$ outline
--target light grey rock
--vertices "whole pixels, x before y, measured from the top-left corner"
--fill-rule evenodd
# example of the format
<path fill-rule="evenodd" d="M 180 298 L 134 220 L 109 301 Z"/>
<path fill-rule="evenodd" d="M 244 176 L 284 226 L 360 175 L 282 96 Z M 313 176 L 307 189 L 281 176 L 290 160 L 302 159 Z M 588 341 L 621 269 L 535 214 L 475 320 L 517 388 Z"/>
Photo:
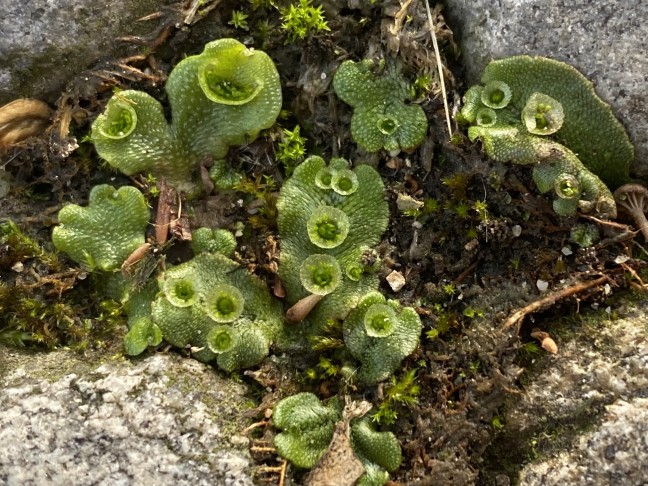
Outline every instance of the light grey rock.
<path fill-rule="evenodd" d="M 643 177 L 648 177 L 648 91 L 646 87 L 648 77 L 648 22 L 648 3 L 643 0 L 606 0 L 593 3 L 589 0 L 446 0 L 447 21 L 457 34 L 462 51 L 462 63 L 466 69 L 466 78 L 471 84 L 479 81 L 482 70 L 490 60 L 518 54 L 541 55 L 572 64 L 593 82 L 599 95 L 610 104 L 627 129 L 636 147 L 636 171 Z"/>
<path fill-rule="evenodd" d="M 71 78 L 94 65 L 98 60 L 116 58 L 126 53 L 126 43 L 115 40 L 120 36 L 131 35 L 143 35 L 157 28 L 154 22 L 136 22 L 139 18 L 157 11 L 172 0 L 120 0 L 108 2 L 99 2 L 88 0 L 0 0 L 0 105 L 20 97 L 34 97 L 50 102 L 56 101 L 65 85 Z"/>
<path fill-rule="evenodd" d="M 158 354 L 133 362 L 121 358 L 94 366 L 66 351 L 30 355 L 0 348 L 0 480 L 0 484 L 11 486 L 70 485 L 211 485 L 244 486 L 253 485 L 246 439 L 239 434 L 249 421 L 243 415 L 249 406 L 245 387 L 222 377 L 212 368 L 196 361 L 171 354 Z"/>
<path fill-rule="evenodd" d="M 554 485 L 595 486 L 648 484 L 648 362 L 648 300 L 620 309 L 621 318 L 616 320 L 584 315 L 582 323 L 576 325 L 566 336 L 555 335 L 559 350 L 557 356 L 544 356 L 533 376 L 527 377 L 522 396 L 512 400 L 505 416 L 507 433 L 516 440 L 537 442 L 542 460 L 526 465 L 521 472 L 519 483 L 527 486 Z"/>
<path fill-rule="evenodd" d="M 602 422 L 594 431 L 584 434 L 577 439 L 572 449 L 549 460 L 528 466 L 521 473 L 520 484 L 531 486 L 569 485 L 574 486 L 618 486 L 631 485 L 644 486 L 648 484 L 648 398 L 636 398 L 629 401 L 619 400 L 608 406 Z"/>

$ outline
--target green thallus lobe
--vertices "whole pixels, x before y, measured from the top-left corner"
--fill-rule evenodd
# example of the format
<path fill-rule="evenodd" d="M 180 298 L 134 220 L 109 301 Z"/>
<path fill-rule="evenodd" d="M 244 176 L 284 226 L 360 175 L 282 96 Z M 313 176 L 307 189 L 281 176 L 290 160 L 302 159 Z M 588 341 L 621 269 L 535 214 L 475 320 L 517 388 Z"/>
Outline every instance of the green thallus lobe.
<path fill-rule="evenodd" d="M 374 291 L 364 296 L 358 303 L 357 307 L 350 312 L 343 324 L 345 346 L 353 357 L 359 361 L 361 365 L 355 376 L 358 382 L 364 384 L 372 384 L 384 380 L 400 366 L 403 359 L 412 353 L 417 346 L 422 326 L 421 320 L 414 309 L 401 307 L 396 301 L 387 301 L 381 293 Z"/>
<path fill-rule="evenodd" d="M 338 67 L 333 82 L 334 89 L 338 97 L 353 108 L 353 115 L 351 121 L 351 135 L 355 142 L 367 152 L 376 152 L 384 148 L 394 156 L 402 150 L 408 152 L 415 150 L 423 141 L 427 132 L 427 118 L 420 105 L 406 103 L 415 97 L 414 91 L 406 82 L 395 68 L 391 68 L 379 75 L 374 74 L 374 61 L 366 60 L 358 62 L 347 60 Z M 384 68 L 384 62 L 379 65 Z"/>
<path fill-rule="evenodd" d="M 562 105 L 564 113 L 564 123 L 556 134 L 558 141 L 575 153 L 585 166 L 613 189 L 627 180 L 629 168 L 634 156 L 634 150 L 625 130 L 608 105 L 597 96 L 591 83 L 576 69 L 562 62 L 542 57 L 516 56 L 492 62 L 485 69 L 482 81 L 487 84 L 495 79 L 508 84 L 512 92 L 511 104 L 518 110 L 522 110 L 534 93 L 541 93 L 557 101 Z"/>
<path fill-rule="evenodd" d="M 66 253 L 75 261 L 90 270 L 113 271 L 119 268 L 128 257 L 145 242 L 145 232 L 150 214 L 149 209 L 141 192 L 135 188 L 126 186 L 117 190 L 110 185 L 98 185 L 91 190 L 87 207 L 83 207 L 73 204 L 65 206 L 58 214 L 59 225 L 53 229 L 52 240 L 58 250 Z"/>
<path fill-rule="evenodd" d="M 270 346 L 281 330 L 283 318 L 280 303 L 271 297 L 267 288 L 260 280 L 220 253 L 203 252 L 198 254 L 191 260 L 166 270 L 158 279 L 162 291 L 155 296 L 151 305 L 152 320 L 160 329 L 166 341 L 181 348 L 190 346 L 196 349 L 193 356 L 202 361 L 216 360 L 219 367 L 227 371 L 231 371 L 256 365 L 268 354 Z"/>
<path fill-rule="evenodd" d="M 218 161 L 226 156 L 230 146 L 242 144 L 254 140 L 261 130 L 273 126 L 281 107 L 281 90 L 278 73 L 271 59 L 261 51 L 249 49 L 235 39 L 220 39 L 207 44 L 201 54 L 187 57 L 172 70 L 167 81 L 166 89 L 172 114 L 171 124 L 167 123 L 161 104 L 148 94 L 132 90 L 122 91 L 114 95 L 108 103 L 105 112 L 93 123 L 91 137 L 100 156 L 117 169 L 128 175 L 144 172 L 149 172 L 181 190 L 192 191 L 197 187 L 191 178 L 205 156 Z"/>
<path fill-rule="evenodd" d="M 322 158 L 314 156 L 307 159 L 295 169 L 294 173 L 283 185 L 277 202 L 279 231 L 282 244 L 279 269 L 279 275 L 286 291 L 291 321 L 300 321 L 307 317 L 303 325 L 299 326 L 300 332 L 313 334 L 331 319 L 342 319 L 363 294 L 378 287 L 378 279 L 373 267 L 365 269 L 362 263 L 363 254 L 379 242 L 388 222 L 388 208 L 384 195 L 384 186 L 379 174 L 366 164 L 350 170 L 348 162 L 343 159 L 332 159 L 329 165 Z M 317 277 L 322 282 L 332 275 L 335 286 L 315 284 L 310 263 L 323 264 L 323 257 L 329 261 L 328 269 Z M 311 296 L 315 292 L 330 292 L 319 300 Z"/>
<path fill-rule="evenodd" d="M 558 214 L 568 216 L 579 210 L 606 218 L 615 217 L 616 213 L 614 198 L 606 183 L 613 189 L 627 180 L 630 164 L 634 156 L 633 148 L 623 128 L 607 105 L 597 97 L 590 82 L 569 65 L 546 58 L 523 56 L 516 56 L 489 63 L 482 77 L 483 86 L 473 86 L 466 92 L 463 108 L 457 120 L 471 125 L 468 130 L 470 141 L 480 139 L 488 156 L 498 161 L 533 165 L 533 178 L 541 193 L 552 191 L 556 194 L 553 205 Z"/>
<path fill-rule="evenodd" d="M 315 466 L 326 451 L 333 437 L 336 424 L 343 420 L 341 402 L 335 397 L 325 405 L 314 394 L 302 392 L 283 399 L 275 406 L 272 417 L 275 427 L 282 431 L 275 436 L 274 444 L 279 454 L 297 467 L 310 469 Z M 399 468 L 402 460 L 402 454 L 399 442 L 392 432 L 377 432 L 366 417 L 350 421 L 350 435 L 353 452 L 364 465 L 366 472 L 355 484 L 364 485 L 381 485 L 388 481 L 387 471 L 394 472 Z"/>

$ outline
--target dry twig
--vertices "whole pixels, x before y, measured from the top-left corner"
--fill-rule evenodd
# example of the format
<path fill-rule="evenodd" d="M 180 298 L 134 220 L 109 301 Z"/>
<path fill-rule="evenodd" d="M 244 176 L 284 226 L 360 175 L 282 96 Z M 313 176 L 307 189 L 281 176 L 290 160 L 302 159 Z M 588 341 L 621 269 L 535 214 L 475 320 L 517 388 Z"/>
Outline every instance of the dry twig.
<path fill-rule="evenodd" d="M 177 196 L 176 192 L 171 187 L 167 185 L 165 180 L 161 179 L 158 183 L 158 188 L 160 195 L 158 201 L 158 205 L 156 213 L 155 230 L 155 240 L 157 244 L 163 244 L 167 241 L 171 219 L 171 212 L 174 204 L 174 200 Z"/>
<path fill-rule="evenodd" d="M 247 427 L 241 431 L 241 435 L 246 435 L 253 430 L 260 427 L 268 427 L 271 423 L 267 420 L 261 420 L 263 421 L 256 422 Z"/>
<path fill-rule="evenodd" d="M 532 303 L 517 311 L 504 322 L 502 329 L 505 330 L 515 325 L 518 325 L 518 332 L 522 321 L 527 315 L 549 308 L 557 302 L 565 298 L 576 295 L 590 289 L 612 281 L 608 275 L 604 275 L 590 281 L 580 282 L 576 284 L 552 293 Z"/>
<path fill-rule="evenodd" d="M 447 95 L 443 71 L 443 65 L 441 59 L 440 52 L 435 32 L 436 30 L 432 16 L 428 0 L 425 1 L 430 30 L 430 34 L 432 39 L 434 49 L 441 88 L 446 119 L 449 139 L 452 137 L 452 127 L 449 106 L 448 107 Z"/>

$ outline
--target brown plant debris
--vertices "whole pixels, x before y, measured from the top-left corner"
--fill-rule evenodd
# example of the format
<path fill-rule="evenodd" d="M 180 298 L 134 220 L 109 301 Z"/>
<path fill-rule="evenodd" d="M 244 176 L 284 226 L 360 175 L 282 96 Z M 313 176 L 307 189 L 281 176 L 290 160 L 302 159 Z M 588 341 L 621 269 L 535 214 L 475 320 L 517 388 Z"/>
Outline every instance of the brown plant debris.
<path fill-rule="evenodd" d="M 502 325 L 502 329 L 508 329 L 516 325 L 519 327 L 523 319 L 527 316 L 533 313 L 548 309 L 559 301 L 569 297 L 575 296 L 588 290 L 593 289 L 607 283 L 614 283 L 609 275 L 603 275 L 593 280 L 580 281 L 575 284 L 550 294 L 540 299 L 535 301 L 512 314 Z M 613 273 L 618 274 L 618 269 Z"/>
<path fill-rule="evenodd" d="M 15 100 L 1 107 L 0 108 L 0 149 L 14 145 L 32 137 L 42 134 L 49 125 L 53 112 L 47 104 L 39 100 L 25 98 Z"/>

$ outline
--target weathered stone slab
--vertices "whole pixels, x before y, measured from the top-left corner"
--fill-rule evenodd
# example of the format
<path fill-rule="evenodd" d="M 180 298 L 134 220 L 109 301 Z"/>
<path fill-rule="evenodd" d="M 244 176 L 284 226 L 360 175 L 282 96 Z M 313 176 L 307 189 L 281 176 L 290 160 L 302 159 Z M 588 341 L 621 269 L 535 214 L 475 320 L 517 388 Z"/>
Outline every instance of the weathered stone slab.
<path fill-rule="evenodd" d="M 648 316 L 645 311 L 648 301 L 645 297 L 641 301 L 615 309 L 621 317 L 615 320 L 607 318 L 602 310 L 597 317 L 584 313 L 582 322 L 561 336 L 555 334 L 558 345 L 558 354 L 544 357 L 532 376 L 526 378 L 523 393 L 512 401 L 505 414 L 506 436 L 502 441 L 515 441 L 519 449 L 534 447 L 539 459 L 522 467 L 519 478 L 511 477 L 512 482 L 532 486 L 568 485 L 581 486 L 600 486 L 634 484 L 645 484 L 648 458 Z"/>
<path fill-rule="evenodd" d="M 648 398 L 636 398 L 629 401 L 620 400 L 607 407 L 602 424 L 594 430 L 579 437 L 572 449 L 547 460 L 527 466 L 521 471 L 520 483 L 529 486 L 557 486 L 561 485 L 582 486 L 637 485 L 646 484 L 646 478 L 648 459 Z"/>
<path fill-rule="evenodd" d="M 0 346 L 0 483 L 8 486 L 70 485 L 213 485 L 242 486 L 253 485 L 246 439 L 237 434 L 248 424 L 244 414 L 250 405 L 245 386 L 222 377 L 212 368 L 197 361 L 172 354 L 157 354 L 131 362 L 122 358 L 95 365 L 71 352 L 58 351 L 45 354 L 12 351 Z"/>
<path fill-rule="evenodd" d="M 87 0 L 0 0 L 0 101 L 0 105 L 21 97 L 34 97 L 51 103 L 57 99 L 66 83 L 76 75 L 93 66 L 98 60 L 116 58 L 126 53 L 127 45 L 116 40 L 120 36 L 145 34 L 157 28 L 154 22 L 138 22 L 137 19 L 157 11 L 171 0 L 121 0 L 113 2 L 95 2 Z"/>

